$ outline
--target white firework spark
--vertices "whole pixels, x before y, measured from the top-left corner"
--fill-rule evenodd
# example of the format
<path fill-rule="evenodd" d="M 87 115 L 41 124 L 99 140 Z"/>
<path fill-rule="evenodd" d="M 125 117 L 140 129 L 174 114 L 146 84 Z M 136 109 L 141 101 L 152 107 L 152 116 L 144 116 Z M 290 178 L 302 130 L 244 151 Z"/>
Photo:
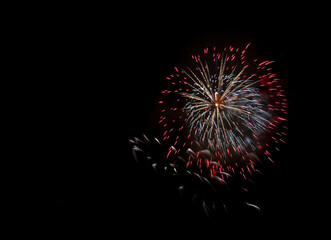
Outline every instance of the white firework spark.
<path fill-rule="evenodd" d="M 182 92 L 182 95 L 189 100 L 184 108 L 189 115 L 187 121 L 191 133 L 197 138 L 200 143 L 208 144 L 212 150 L 220 150 L 225 153 L 233 152 L 240 154 L 247 153 L 247 151 L 254 151 L 257 147 L 257 143 L 256 139 L 267 130 L 270 123 L 271 114 L 266 111 L 266 104 L 261 94 L 255 86 L 261 79 L 254 80 L 252 75 L 244 80 L 242 77 L 245 70 L 244 66 L 235 74 L 236 66 L 229 74 L 225 74 L 226 62 L 222 57 L 218 73 L 211 75 L 209 69 L 208 62 L 204 66 L 200 59 L 198 60 L 197 73 L 189 69 L 189 71 L 184 71 L 190 80 L 189 86 L 191 87 L 191 92 Z"/>

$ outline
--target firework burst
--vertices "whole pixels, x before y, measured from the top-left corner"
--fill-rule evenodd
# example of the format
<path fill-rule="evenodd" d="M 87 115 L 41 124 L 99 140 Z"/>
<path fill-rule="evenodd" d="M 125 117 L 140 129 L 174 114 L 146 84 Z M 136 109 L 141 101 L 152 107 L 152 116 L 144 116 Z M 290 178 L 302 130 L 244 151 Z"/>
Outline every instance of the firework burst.
<path fill-rule="evenodd" d="M 221 53 L 217 53 L 215 47 L 211 50 L 206 48 L 203 55 L 192 56 L 194 63 L 193 67 L 188 67 L 180 69 L 175 68 L 176 73 L 166 78 L 170 81 L 171 89 L 162 91 L 165 96 L 159 103 L 164 105 L 159 122 L 164 130 L 163 135 L 163 140 L 172 142 L 173 146 L 179 151 L 184 148 L 197 149 L 204 149 L 209 152 L 208 159 L 229 170 L 239 169 L 242 173 L 253 170 L 259 155 L 264 154 L 271 162 L 271 146 L 275 147 L 277 142 L 284 142 L 283 138 L 286 134 L 284 130 L 286 126 L 279 128 L 280 122 L 286 121 L 287 103 L 282 82 L 272 71 L 271 65 L 273 61 L 258 62 L 257 58 L 249 62 L 245 54 L 248 48 L 249 44 L 242 51 L 231 46 L 224 49 Z"/>
<path fill-rule="evenodd" d="M 270 155 L 275 151 L 279 151 L 279 143 L 285 142 L 287 126 L 287 102 L 283 81 L 274 74 L 271 67 L 272 61 L 264 61 L 260 62 L 256 59 L 249 60 L 246 55 L 250 43 L 242 50 L 230 46 L 217 53 L 216 47 L 211 49 L 205 48 L 203 55 L 191 55 L 193 62 L 192 66 L 180 68 L 175 67 L 175 72 L 166 78 L 169 82 L 169 87 L 162 91 L 159 107 L 161 111 L 158 121 L 161 131 L 159 137 L 151 140 L 145 136 L 141 139 L 130 140 L 134 157 L 138 162 L 147 164 L 160 174 L 178 179 L 177 184 L 178 191 L 184 192 L 194 201 L 200 204 L 208 215 L 216 209 L 228 209 L 231 199 L 242 198 L 242 193 L 248 193 L 249 184 L 257 173 L 262 173 L 256 168 L 262 157 L 273 163 Z M 259 211 L 259 207 L 251 203 L 244 202 L 245 206 Z"/>

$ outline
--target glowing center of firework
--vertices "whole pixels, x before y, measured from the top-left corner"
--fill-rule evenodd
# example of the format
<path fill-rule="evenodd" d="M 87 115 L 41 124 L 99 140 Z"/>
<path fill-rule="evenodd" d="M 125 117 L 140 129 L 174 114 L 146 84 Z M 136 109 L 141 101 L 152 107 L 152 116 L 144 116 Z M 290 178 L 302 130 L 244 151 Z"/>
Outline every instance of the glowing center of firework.
<path fill-rule="evenodd" d="M 215 92 L 213 102 L 214 102 L 214 106 L 216 107 L 220 107 L 220 109 L 224 109 L 225 108 L 225 104 L 224 100 L 223 100 L 221 95 L 219 94 L 217 93 L 219 92 Z"/>

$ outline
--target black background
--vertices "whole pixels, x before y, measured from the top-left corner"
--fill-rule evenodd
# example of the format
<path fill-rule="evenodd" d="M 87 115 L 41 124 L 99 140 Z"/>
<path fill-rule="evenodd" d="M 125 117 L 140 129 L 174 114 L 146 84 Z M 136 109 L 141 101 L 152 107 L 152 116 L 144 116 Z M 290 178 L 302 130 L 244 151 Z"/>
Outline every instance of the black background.
<path fill-rule="evenodd" d="M 269 238 L 275 234 L 282 236 L 290 233 L 295 235 L 311 229 L 314 210 L 312 201 L 316 196 L 307 165 L 314 155 L 303 150 L 310 147 L 310 139 L 304 127 L 307 123 L 306 106 L 302 106 L 307 88 L 306 82 L 308 77 L 306 56 L 316 43 L 309 41 L 312 30 L 306 26 L 310 19 L 305 15 L 296 15 L 288 6 L 280 5 L 261 8 L 257 6 L 242 6 L 241 10 L 233 6 L 221 5 L 191 8 L 174 5 L 143 6 L 138 4 L 127 9 L 123 6 L 106 7 L 110 11 L 72 8 L 68 11 L 52 13 L 50 18 L 46 12 L 29 24 L 24 24 L 26 42 L 23 47 L 23 60 L 31 61 L 31 81 L 22 87 L 28 89 L 29 100 L 23 102 L 22 142 L 28 147 L 22 151 L 30 156 L 29 161 L 19 160 L 23 177 L 19 184 L 20 198 L 15 202 L 19 213 L 17 219 L 26 226 L 26 233 L 33 236 L 46 229 L 46 236 L 62 236 L 69 233 L 73 236 L 89 234 L 107 237 L 117 233 L 123 237 L 158 236 L 214 236 L 252 236 Z M 153 134 L 153 114 L 159 94 L 165 83 L 165 79 L 185 58 L 207 46 L 225 47 L 231 45 L 243 48 L 248 42 L 260 58 L 276 61 L 274 69 L 288 83 L 289 113 L 289 132 L 286 144 L 275 158 L 275 164 L 265 169 L 264 178 L 258 183 L 254 199 L 263 211 L 258 214 L 247 211 L 229 214 L 219 219 L 207 219 L 195 208 L 180 199 L 175 191 L 166 182 L 137 165 L 132 155 L 129 139 L 145 134 Z"/>

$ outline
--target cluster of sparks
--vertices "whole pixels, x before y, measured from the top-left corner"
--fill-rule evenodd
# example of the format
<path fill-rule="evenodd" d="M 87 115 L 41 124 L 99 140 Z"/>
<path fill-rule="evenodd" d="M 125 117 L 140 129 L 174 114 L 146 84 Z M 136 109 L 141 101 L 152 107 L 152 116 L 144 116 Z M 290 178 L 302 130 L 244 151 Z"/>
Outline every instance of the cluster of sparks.
<path fill-rule="evenodd" d="M 270 65 L 274 61 L 264 61 L 260 62 L 256 59 L 249 61 L 245 54 L 250 44 L 248 44 L 242 51 L 231 46 L 225 49 L 220 53 L 216 53 L 216 47 L 210 49 L 206 48 L 203 55 L 191 55 L 195 66 L 179 69 L 175 67 L 175 73 L 166 78 L 170 83 L 169 89 L 162 91 L 163 96 L 159 102 L 161 106 L 161 115 L 159 121 L 162 127 L 162 140 L 171 144 L 167 155 L 167 159 L 171 153 L 178 154 L 184 151 L 187 155 L 186 167 L 198 166 L 201 173 L 206 170 L 211 177 L 219 176 L 224 180 L 224 172 L 238 172 L 245 177 L 245 174 L 250 173 L 255 170 L 256 163 L 260 155 L 265 155 L 272 163 L 271 152 L 278 149 L 278 143 L 283 142 L 286 135 L 286 124 L 279 124 L 287 121 L 287 101 L 282 80 L 273 73 Z"/>
<path fill-rule="evenodd" d="M 262 173 L 256 168 L 262 157 L 274 163 L 271 157 L 273 153 L 279 151 L 279 144 L 286 141 L 288 105 L 284 81 L 273 73 L 271 66 L 273 61 L 264 61 L 260 62 L 256 59 L 247 59 L 246 54 L 250 43 L 242 50 L 230 46 L 217 53 L 215 46 L 211 49 L 205 48 L 202 55 L 191 55 L 193 62 L 192 67 L 180 68 L 175 67 L 175 72 L 166 78 L 169 83 L 169 87 L 163 91 L 159 101 L 161 113 L 158 120 L 161 131 L 159 138 L 149 139 L 144 135 L 142 139 L 136 138 L 131 141 L 133 154 L 137 162 L 145 163 L 163 176 L 176 177 L 179 191 L 201 205 L 207 215 L 217 209 L 227 210 L 232 199 L 242 198 L 243 194 L 248 193 L 249 184 L 253 182 L 254 173 Z M 259 207 L 252 203 L 244 202 L 246 206 L 259 211 Z"/>

